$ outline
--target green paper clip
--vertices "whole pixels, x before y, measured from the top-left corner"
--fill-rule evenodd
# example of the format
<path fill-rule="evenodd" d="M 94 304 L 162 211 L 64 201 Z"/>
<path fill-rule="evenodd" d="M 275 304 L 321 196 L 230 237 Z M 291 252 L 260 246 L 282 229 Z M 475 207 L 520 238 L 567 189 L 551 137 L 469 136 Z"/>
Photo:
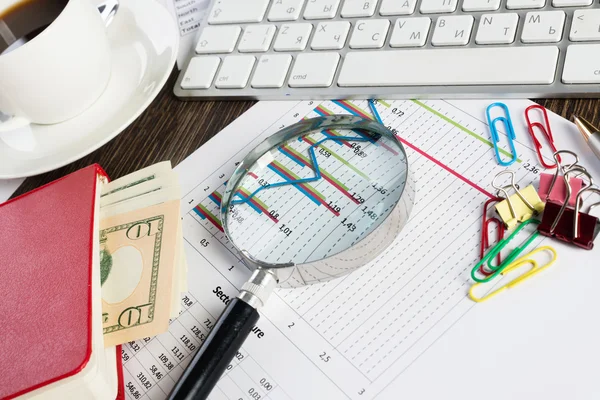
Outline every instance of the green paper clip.
<path fill-rule="evenodd" d="M 530 224 L 540 224 L 540 221 L 534 219 L 530 219 L 520 224 L 508 237 L 498 242 L 476 265 L 471 272 L 471 276 L 473 280 L 480 283 L 484 283 L 490 281 L 503 272 L 504 269 L 508 266 L 538 237 L 539 233 L 537 229 L 520 245 L 515 248 L 504 260 L 500 265 L 494 266 L 491 264 L 493 260 L 508 244 L 523 229 Z M 488 276 L 479 279 L 476 274 L 480 267 L 487 262 L 488 266 L 492 273 Z"/>

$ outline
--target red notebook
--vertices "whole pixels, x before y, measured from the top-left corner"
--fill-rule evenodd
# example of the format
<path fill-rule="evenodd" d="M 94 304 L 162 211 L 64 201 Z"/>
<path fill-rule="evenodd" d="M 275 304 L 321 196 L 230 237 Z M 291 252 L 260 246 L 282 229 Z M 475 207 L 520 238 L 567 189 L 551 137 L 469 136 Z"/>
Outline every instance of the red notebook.
<path fill-rule="evenodd" d="M 73 398 L 115 399 L 122 384 L 122 370 L 120 364 L 120 348 L 105 349 L 102 341 L 98 230 L 98 214 L 100 185 L 107 180 L 105 172 L 97 165 L 92 165 L 31 192 L 0 205 L 0 327 L 0 354 L 2 358 L 0 365 L 0 399 L 14 398 L 24 394 L 42 394 L 48 398 L 62 398 L 64 392 Z"/>

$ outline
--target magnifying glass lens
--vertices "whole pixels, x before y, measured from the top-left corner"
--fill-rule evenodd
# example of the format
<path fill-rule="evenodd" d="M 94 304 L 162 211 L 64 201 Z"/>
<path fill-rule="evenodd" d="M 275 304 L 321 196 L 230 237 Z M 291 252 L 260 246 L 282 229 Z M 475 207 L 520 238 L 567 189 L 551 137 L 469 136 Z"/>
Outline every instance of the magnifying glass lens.
<path fill-rule="evenodd" d="M 330 257 L 358 244 L 387 218 L 402 197 L 407 180 L 407 160 L 403 149 L 395 138 L 358 129 L 318 129 L 289 138 L 270 148 L 249 165 L 233 190 L 226 221 L 229 239 L 241 250 L 255 260 L 271 264 L 291 263 L 296 264 L 308 263 Z"/>

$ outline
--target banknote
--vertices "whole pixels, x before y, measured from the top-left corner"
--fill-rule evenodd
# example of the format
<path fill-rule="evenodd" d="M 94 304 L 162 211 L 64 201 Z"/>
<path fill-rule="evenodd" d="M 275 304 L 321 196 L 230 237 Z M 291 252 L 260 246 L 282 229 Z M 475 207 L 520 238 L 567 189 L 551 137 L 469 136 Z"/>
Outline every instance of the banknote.
<path fill-rule="evenodd" d="M 105 346 L 108 347 L 144 337 L 156 335 L 167 330 L 171 312 L 174 272 L 179 250 L 179 199 L 172 199 L 126 212 L 118 212 L 129 207 L 121 203 L 119 207 L 112 207 L 112 213 L 101 210 L 100 231 L 100 258 L 102 293 L 102 314 Z M 145 198 L 146 203 L 153 201 Z"/>
<path fill-rule="evenodd" d="M 165 161 L 150 166 L 137 171 L 104 185 L 102 189 L 101 198 L 117 193 L 131 187 L 147 182 L 160 180 L 173 173 L 170 161 Z"/>
<path fill-rule="evenodd" d="M 171 170 L 169 162 L 162 162 L 146 168 L 135 173 L 116 180 L 103 187 L 103 193 L 101 199 L 101 209 L 104 216 L 109 210 L 113 214 L 117 212 L 124 212 L 168 200 L 180 198 L 180 191 L 177 174 Z M 181 309 L 181 292 L 187 291 L 187 263 L 183 247 L 182 231 L 180 222 L 177 236 L 179 240 L 174 273 L 171 309 L 171 317 L 176 317 Z"/>

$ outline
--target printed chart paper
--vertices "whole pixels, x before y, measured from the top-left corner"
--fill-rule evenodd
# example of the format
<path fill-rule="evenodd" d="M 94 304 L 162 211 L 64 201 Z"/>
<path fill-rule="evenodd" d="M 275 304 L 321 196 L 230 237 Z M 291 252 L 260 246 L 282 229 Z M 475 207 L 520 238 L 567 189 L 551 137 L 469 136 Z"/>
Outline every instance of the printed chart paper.
<path fill-rule="evenodd" d="M 409 166 L 416 183 L 416 201 L 408 224 L 393 244 L 373 262 L 341 279 L 295 289 L 277 289 L 261 312 L 261 319 L 211 395 L 211 400 L 405 399 L 530 399 L 598 398 L 600 392 L 594 372 L 600 351 L 597 311 L 598 251 L 579 251 L 553 240 L 539 237 L 535 243 L 555 246 L 560 260 L 537 277 L 484 303 L 476 304 L 467 298 L 471 268 L 478 262 L 483 203 L 493 195 L 492 178 L 503 169 L 495 160 L 484 111 L 489 101 L 403 101 L 379 101 L 377 106 L 384 123 L 398 134 L 408 154 Z M 321 102 L 260 102 L 177 167 L 183 186 L 182 212 L 190 287 L 182 302 L 182 311 L 165 334 L 126 344 L 123 350 L 126 390 L 129 399 L 164 399 L 205 338 L 229 299 L 233 298 L 250 274 L 226 240 L 217 215 L 225 181 L 250 149 L 272 133 L 303 118 L 342 113 L 370 117 L 367 101 L 325 101 Z M 508 101 L 517 133 L 518 161 L 510 167 L 522 188 L 537 180 L 541 168 L 522 115 L 530 101 Z M 599 177 L 598 165 L 571 123 L 551 114 L 551 121 L 558 146 L 579 152 L 582 164 Z M 276 209 L 277 204 L 264 204 L 257 214 Z M 291 159 L 285 168 L 297 168 Z"/>
<path fill-rule="evenodd" d="M 183 68 L 184 65 L 192 51 L 195 43 L 194 39 L 209 6 L 211 0 L 160 0 L 167 2 L 167 6 L 176 21 L 180 34 L 179 48 L 177 62 L 179 69 Z"/>

